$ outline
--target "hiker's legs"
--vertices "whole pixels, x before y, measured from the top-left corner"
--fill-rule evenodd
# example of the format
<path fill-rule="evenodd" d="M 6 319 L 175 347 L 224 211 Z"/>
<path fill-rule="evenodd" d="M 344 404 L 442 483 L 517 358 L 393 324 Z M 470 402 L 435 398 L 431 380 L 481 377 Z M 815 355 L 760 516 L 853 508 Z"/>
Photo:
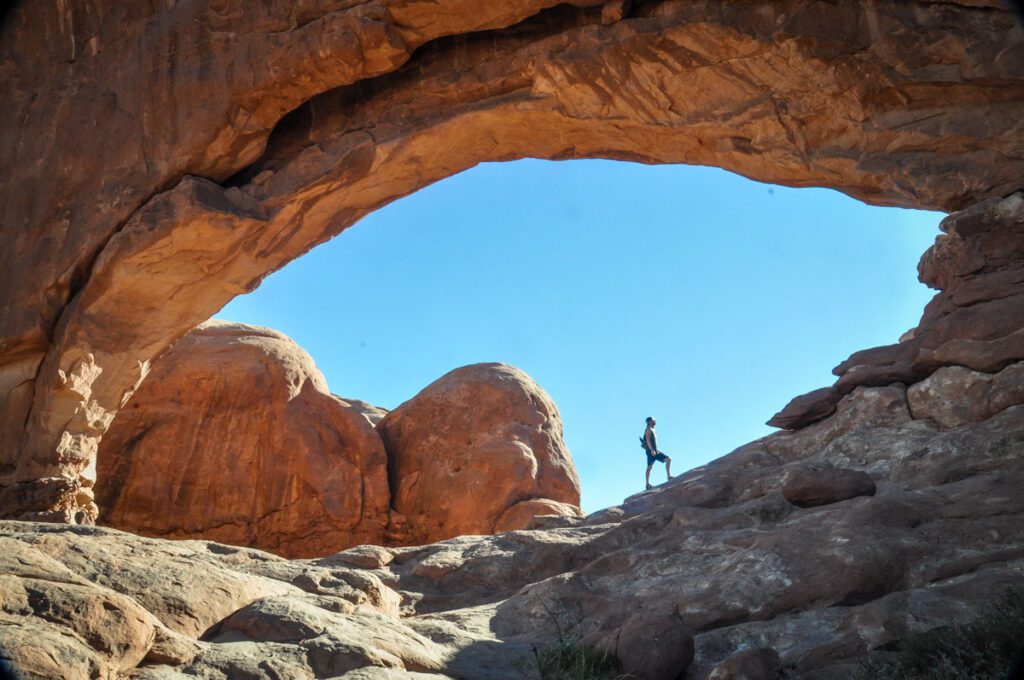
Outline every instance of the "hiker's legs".
<path fill-rule="evenodd" d="M 650 474 L 653 467 L 653 463 L 647 466 L 645 479 L 646 481 L 646 488 L 650 488 Z"/>
<path fill-rule="evenodd" d="M 671 469 L 671 463 L 672 459 L 667 456 L 665 461 L 666 467 L 667 479 L 672 480 Z"/>

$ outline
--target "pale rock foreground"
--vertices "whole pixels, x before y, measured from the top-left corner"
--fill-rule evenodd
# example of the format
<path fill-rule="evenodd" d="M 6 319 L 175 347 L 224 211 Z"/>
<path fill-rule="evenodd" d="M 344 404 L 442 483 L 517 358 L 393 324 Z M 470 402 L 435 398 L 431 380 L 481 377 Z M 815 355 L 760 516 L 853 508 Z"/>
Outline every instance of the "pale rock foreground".
<path fill-rule="evenodd" d="M 418 548 L 359 547 L 319 559 L 289 561 L 263 552 L 202 541 L 168 541 L 143 538 L 109 529 L 15 522 L 0 523 L 3 563 L 0 647 L 26 677 L 52 677 L 57 663 L 69 677 L 207 678 L 538 678 L 534 651 L 555 643 L 558 630 L 578 630 L 584 641 L 614 651 L 625 669 L 640 678 L 701 678 L 749 663 L 749 649 L 794 668 L 807 678 L 839 678 L 865 654 L 910 632 L 968 619 L 1004 588 L 1024 585 L 1024 405 L 1009 406 L 983 421 L 948 429 L 911 416 L 904 387 L 858 388 L 841 402 L 835 415 L 803 431 L 769 436 L 606 511 L 561 528 L 457 538 Z M 867 471 L 877 484 L 876 492 L 804 509 L 787 502 L 781 490 L 791 472 L 831 468 Z M 642 656 L 632 642 L 655 634 L 667 643 Z M 1004 382 L 1020 372 L 1016 364 L 993 377 Z"/>

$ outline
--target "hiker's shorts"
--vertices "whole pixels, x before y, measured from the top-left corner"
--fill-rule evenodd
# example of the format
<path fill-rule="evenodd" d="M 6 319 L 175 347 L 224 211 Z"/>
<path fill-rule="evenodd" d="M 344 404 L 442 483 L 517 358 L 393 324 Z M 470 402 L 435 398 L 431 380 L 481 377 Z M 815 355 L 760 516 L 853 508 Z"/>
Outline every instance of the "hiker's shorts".
<path fill-rule="evenodd" d="M 653 465 L 655 461 L 665 462 L 667 460 L 667 456 L 660 452 L 654 455 L 646 451 L 648 466 Z"/>

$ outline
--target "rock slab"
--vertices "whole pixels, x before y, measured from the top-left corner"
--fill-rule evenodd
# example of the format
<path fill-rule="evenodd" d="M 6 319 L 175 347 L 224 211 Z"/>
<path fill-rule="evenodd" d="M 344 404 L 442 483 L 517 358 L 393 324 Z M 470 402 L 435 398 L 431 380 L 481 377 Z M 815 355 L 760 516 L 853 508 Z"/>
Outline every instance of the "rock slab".
<path fill-rule="evenodd" d="M 787 471 L 782 480 L 781 491 L 786 500 L 800 507 L 812 507 L 834 503 L 861 496 L 873 496 L 876 490 L 876 485 L 870 476 L 862 471 L 837 468 L 825 468 L 800 466 Z"/>

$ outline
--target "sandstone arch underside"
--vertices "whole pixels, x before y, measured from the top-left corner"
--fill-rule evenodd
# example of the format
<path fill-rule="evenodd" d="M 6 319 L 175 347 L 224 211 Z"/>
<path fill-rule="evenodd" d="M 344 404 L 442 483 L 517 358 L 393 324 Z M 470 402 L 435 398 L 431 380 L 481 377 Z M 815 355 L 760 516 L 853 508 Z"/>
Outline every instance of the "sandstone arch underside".
<path fill-rule="evenodd" d="M 0 516 L 91 522 L 96 443 L 156 358 L 185 333 L 272 272 L 384 204 L 480 162 L 530 157 L 557 159 L 593 157 L 720 166 L 759 180 L 798 186 L 829 186 L 876 204 L 955 210 L 1014 193 L 1024 185 L 1024 33 L 1007 3 L 875 0 L 838 3 L 810 0 L 621 2 L 332 0 L 297 2 L 72 0 L 61 3 L 20 2 L 6 13 L 0 33 L 0 182 L 4 187 L 0 264 Z"/>

